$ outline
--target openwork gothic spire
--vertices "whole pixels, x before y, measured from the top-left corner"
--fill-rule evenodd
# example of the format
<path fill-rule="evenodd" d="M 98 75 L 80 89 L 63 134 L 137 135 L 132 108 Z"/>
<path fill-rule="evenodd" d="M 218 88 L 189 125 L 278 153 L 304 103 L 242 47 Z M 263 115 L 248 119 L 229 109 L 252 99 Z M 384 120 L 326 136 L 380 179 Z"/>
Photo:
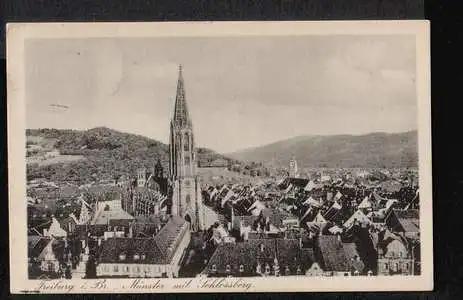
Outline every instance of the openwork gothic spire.
<path fill-rule="evenodd" d="M 182 72 L 182 67 L 180 64 L 179 69 L 179 74 L 177 88 L 175 103 L 173 121 L 174 126 L 178 127 L 182 127 L 191 126 L 191 123 L 186 102 L 184 82 Z"/>

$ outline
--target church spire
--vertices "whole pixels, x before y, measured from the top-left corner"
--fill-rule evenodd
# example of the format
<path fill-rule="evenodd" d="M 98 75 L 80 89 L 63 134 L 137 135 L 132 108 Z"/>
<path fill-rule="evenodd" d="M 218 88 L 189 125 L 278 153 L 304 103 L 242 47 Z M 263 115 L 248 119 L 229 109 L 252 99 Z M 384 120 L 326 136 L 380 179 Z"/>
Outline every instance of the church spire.
<path fill-rule="evenodd" d="M 185 90 L 183 77 L 182 70 L 182 65 L 179 65 L 179 74 L 177 88 L 175 103 L 173 121 L 174 126 L 182 127 L 191 126 L 191 122 L 189 116 L 185 96 Z"/>

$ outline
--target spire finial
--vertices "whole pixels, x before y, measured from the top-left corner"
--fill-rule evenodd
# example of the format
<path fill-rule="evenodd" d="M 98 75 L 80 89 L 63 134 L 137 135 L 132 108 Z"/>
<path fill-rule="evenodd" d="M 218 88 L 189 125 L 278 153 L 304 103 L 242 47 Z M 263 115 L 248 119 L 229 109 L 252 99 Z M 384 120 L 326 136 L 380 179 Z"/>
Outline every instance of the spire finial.
<path fill-rule="evenodd" d="M 179 64 L 179 73 L 181 76 L 182 72 L 182 64 Z"/>

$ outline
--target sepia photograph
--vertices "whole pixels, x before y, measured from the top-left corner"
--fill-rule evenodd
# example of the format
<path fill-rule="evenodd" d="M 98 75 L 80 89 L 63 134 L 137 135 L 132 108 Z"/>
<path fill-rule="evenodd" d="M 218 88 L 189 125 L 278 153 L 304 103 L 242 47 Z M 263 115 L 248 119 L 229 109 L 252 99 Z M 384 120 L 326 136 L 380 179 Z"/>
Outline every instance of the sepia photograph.
<path fill-rule="evenodd" d="M 422 21 L 314 22 L 237 22 L 54 24 L 9 24 L 7 29 L 10 246 L 12 292 L 63 293 L 110 292 L 222 292 L 431 290 L 433 286 L 432 259 L 432 201 L 429 66 L 429 23 Z"/>

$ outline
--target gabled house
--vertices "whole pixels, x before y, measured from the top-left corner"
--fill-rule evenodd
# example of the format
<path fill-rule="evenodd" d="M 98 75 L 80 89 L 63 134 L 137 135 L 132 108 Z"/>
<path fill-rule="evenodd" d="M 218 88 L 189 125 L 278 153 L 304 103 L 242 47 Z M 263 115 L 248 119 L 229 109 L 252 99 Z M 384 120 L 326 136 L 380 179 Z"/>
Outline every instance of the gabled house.
<path fill-rule="evenodd" d="M 46 275 L 50 278 L 55 278 L 59 275 L 56 274 L 60 271 L 60 262 L 58 257 L 54 251 L 53 244 L 54 240 L 52 238 L 39 236 L 28 236 L 28 260 L 29 274 L 32 278 L 36 278 L 41 275 Z"/>
<path fill-rule="evenodd" d="M 390 213 L 386 218 L 385 222 L 388 227 L 392 232 L 401 233 L 406 237 L 412 239 L 419 239 L 420 230 L 419 223 L 419 210 L 410 209 L 408 210 L 399 210 L 393 209 Z"/>
<path fill-rule="evenodd" d="M 178 277 L 179 268 L 186 249 L 190 241 L 190 231 L 188 223 L 180 217 L 172 217 L 169 221 L 157 234 L 154 238 L 111 238 L 103 242 L 100 254 L 98 258 L 97 273 L 97 277 Z"/>

